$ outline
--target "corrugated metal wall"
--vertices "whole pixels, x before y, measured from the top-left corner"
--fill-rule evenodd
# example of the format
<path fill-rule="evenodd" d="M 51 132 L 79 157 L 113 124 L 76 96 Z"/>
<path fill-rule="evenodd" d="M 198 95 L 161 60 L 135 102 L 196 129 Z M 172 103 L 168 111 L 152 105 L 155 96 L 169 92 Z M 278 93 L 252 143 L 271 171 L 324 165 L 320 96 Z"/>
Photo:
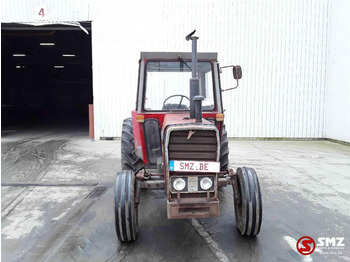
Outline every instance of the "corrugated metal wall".
<path fill-rule="evenodd" d="M 325 125 L 326 137 L 350 142 L 350 67 L 350 54 L 349 50 L 350 44 L 350 1 L 344 0 L 335 0 L 330 2 L 331 6 L 329 19 L 330 23 L 329 28 L 329 33 L 327 65 L 327 77 L 326 100 L 326 120 Z"/>
<path fill-rule="evenodd" d="M 35 6 L 47 6 L 49 12 L 48 17 L 49 21 L 59 22 L 84 21 L 90 21 L 90 0 L 73 0 L 75 1 L 63 0 L 19 0 L 14 1 L 12 0 L 1 0 L 1 22 L 6 23 L 22 23 L 35 22 L 36 13 L 35 12 Z"/>
<path fill-rule="evenodd" d="M 196 27 L 199 38 L 199 51 L 218 52 L 221 65 L 240 64 L 243 69 L 243 78 L 238 89 L 223 94 L 226 111 L 226 125 L 230 137 L 297 137 L 310 138 L 327 137 L 350 141 L 349 98 L 349 81 L 345 74 L 349 71 L 349 2 L 345 0 L 227 0 L 223 1 L 201 0 L 189 1 L 185 0 L 117 1 L 58 1 L 52 0 L 30 1 L 18 1 L 2 0 L 2 22 L 34 22 L 34 5 L 48 5 L 51 22 L 92 20 L 93 54 L 93 76 L 96 138 L 110 136 L 120 136 L 122 120 L 130 115 L 130 111 L 135 107 L 139 55 L 140 51 L 190 51 L 190 43 L 184 40 L 184 36 Z M 223 88 L 232 87 L 234 83 L 230 71 L 221 74 Z"/>
<path fill-rule="evenodd" d="M 93 7 L 93 21 L 92 25 L 93 45 L 95 124 L 96 136 L 119 136 L 121 132 L 121 123 L 134 107 L 136 88 L 139 51 L 190 51 L 190 43 L 184 40 L 184 36 L 196 27 L 199 38 L 199 51 L 218 51 L 221 65 L 240 64 L 243 69 L 243 78 L 238 89 L 224 94 L 228 134 L 232 137 L 304 137 L 311 138 L 324 136 L 324 114 L 328 0 L 305 0 L 273 1 L 269 0 L 231 1 L 185 1 L 154 0 L 150 1 L 128 1 L 96 3 Z M 235 85 L 228 70 L 222 74 L 222 83 L 225 88 Z"/>

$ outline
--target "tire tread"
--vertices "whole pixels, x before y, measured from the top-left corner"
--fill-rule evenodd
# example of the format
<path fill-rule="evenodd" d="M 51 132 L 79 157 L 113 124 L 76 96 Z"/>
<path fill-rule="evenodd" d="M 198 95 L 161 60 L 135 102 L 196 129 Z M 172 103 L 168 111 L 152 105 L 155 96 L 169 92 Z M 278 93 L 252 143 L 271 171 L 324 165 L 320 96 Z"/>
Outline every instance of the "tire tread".
<path fill-rule="evenodd" d="M 228 169 L 229 161 L 229 149 L 228 145 L 229 145 L 227 136 L 227 132 L 224 126 L 222 133 L 222 135 L 220 147 L 220 169 L 221 171 L 225 171 Z"/>
<path fill-rule="evenodd" d="M 122 170 L 132 170 L 136 173 L 137 172 L 144 167 L 144 165 L 143 160 L 138 157 L 135 153 L 134 138 L 133 132 L 132 119 L 130 118 L 126 118 L 123 122 L 121 140 L 121 160 Z"/>
<path fill-rule="evenodd" d="M 260 186 L 256 172 L 253 168 L 246 167 L 242 167 L 237 169 L 237 183 L 240 183 L 240 192 L 237 192 L 241 195 L 242 205 L 242 212 L 241 216 L 237 210 L 237 205 L 235 202 L 235 210 L 236 224 L 238 229 L 242 235 L 247 236 L 256 236 L 260 231 L 262 220 L 262 203 Z M 243 212 L 246 216 L 243 222 Z"/>
<path fill-rule="evenodd" d="M 135 184 L 135 176 L 133 170 L 123 170 L 117 174 L 115 188 L 115 227 L 117 235 L 119 241 L 124 242 L 134 241 L 137 236 L 137 208 L 135 208 L 134 188 Z"/>

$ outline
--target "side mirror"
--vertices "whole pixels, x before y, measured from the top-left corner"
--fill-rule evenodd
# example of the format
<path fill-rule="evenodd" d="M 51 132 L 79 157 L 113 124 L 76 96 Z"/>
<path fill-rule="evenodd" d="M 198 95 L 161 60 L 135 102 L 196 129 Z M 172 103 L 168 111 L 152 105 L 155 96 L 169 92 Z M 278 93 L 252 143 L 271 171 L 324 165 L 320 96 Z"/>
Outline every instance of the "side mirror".
<path fill-rule="evenodd" d="M 241 66 L 237 65 L 238 66 L 233 66 L 233 75 L 234 79 L 235 79 L 237 80 L 242 78 L 242 71 Z"/>
<path fill-rule="evenodd" d="M 237 82 L 235 87 L 230 88 L 226 89 L 222 89 L 222 92 L 230 90 L 235 89 L 237 88 L 239 84 L 238 80 L 242 78 L 242 71 L 241 66 L 237 65 L 236 66 L 232 65 L 228 66 L 225 66 L 220 68 L 220 73 L 223 68 L 227 68 L 232 67 L 233 71 L 231 72 L 233 72 L 233 76 L 234 78 Z"/>

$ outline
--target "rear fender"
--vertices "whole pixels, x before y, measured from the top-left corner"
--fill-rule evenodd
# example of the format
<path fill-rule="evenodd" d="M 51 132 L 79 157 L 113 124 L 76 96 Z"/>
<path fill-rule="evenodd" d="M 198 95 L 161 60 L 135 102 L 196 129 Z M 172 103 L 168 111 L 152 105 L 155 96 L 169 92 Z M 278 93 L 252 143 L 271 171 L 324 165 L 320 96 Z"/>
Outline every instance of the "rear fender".
<path fill-rule="evenodd" d="M 146 148 L 145 142 L 144 129 L 143 123 L 140 123 L 136 121 L 136 117 L 138 113 L 136 111 L 132 111 L 132 118 L 133 128 L 134 140 L 135 150 L 135 154 L 142 159 L 143 159 L 144 164 L 148 164 Z"/>

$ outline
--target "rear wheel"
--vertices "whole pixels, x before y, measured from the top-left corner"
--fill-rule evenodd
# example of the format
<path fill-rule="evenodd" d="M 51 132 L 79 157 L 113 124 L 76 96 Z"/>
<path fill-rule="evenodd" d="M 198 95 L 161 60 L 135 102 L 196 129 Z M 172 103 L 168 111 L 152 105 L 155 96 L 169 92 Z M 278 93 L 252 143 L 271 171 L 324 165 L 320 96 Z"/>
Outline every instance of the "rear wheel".
<path fill-rule="evenodd" d="M 121 142 L 121 158 L 122 170 L 133 170 L 135 173 L 142 169 L 144 165 L 143 160 L 138 157 L 135 153 L 134 138 L 133 132 L 132 119 L 128 118 L 124 120 L 122 129 Z"/>
<path fill-rule="evenodd" d="M 223 127 L 221 143 L 220 148 L 220 169 L 221 171 L 225 171 L 228 169 L 229 161 L 229 149 L 228 144 L 227 131 Z"/>
<path fill-rule="evenodd" d="M 236 225 L 241 234 L 247 236 L 256 236 L 260 231 L 262 220 L 262 203 L 260 187 L 257 175 L 253 168 L 246 167 L 242 167 L 237 169 L 237 173 L 236 182 L 233 186 L 234 194 L 234 201 L 235 211 Z"/>
<path fill-rule="evenodd" d="M 126 242 L 133 241 L 136 239 L 138 231 L 138 209 L 136 204 L 135 206 L 135 176 L 133 171 L 129 170 L 123 170 L 117 174 L 115 186 L 115 227 L 118 239 L 122 242 Z"/>

